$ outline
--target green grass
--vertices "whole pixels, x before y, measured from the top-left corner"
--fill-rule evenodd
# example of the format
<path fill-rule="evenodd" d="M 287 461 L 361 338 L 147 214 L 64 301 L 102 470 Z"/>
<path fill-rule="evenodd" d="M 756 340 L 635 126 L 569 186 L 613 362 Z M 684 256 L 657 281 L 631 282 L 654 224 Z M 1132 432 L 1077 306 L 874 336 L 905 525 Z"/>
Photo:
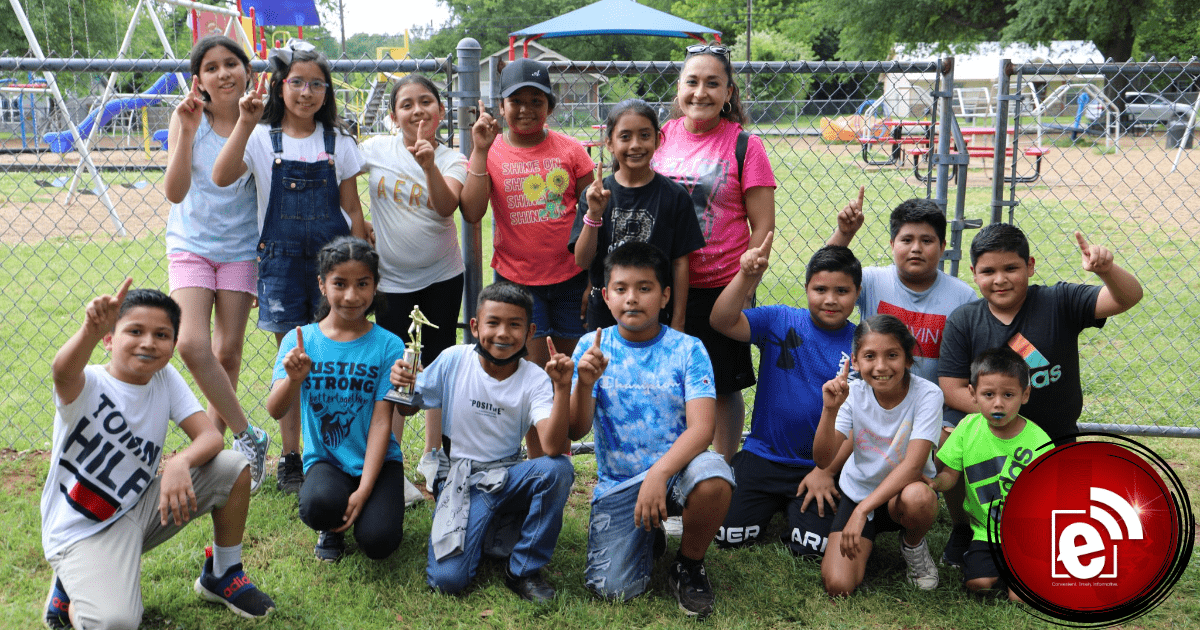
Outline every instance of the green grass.
<path fill-rule="evenodd" d="M 688 628 L 696 625 L 686 620 L 666 590 L 666 557 L 656 564 L 648 594 L 623 604 L 596 601 L 584 587 L 589 494 L 596 478 L 593 457 L 576 457 L 577 484 L 564 515 L 564 527 L 553 559 L 544 573 L 561 595 L 553 604 L 541 608 L 521 602 L 503 586 L 503 565 L 485 561 L 473 585 L 461 596 L 433 595 L 424 584 L 424 572 L 431 506 L 427 500 L 406 512 L 404 542 L 391 558 L 374 562 L 355 552 L 336 565 L 322 564 L 311 555 L 316 535 L 298 520 L 295 500 L 267 487 L 253 499 L 243 555 L 249 576 L 276 600 L 278 612 L 257 627 L 322 629 L 384 627 L 409 628 Z M 960 585 L 960 571 L 942 567 L 940 588 L 926 593 L 906 584 L 896 537 L 883 535 L 868 562 L 867 591 L 837 602 L 823 595 L 817 563 L 792 557 L 782 544 L 771 542 L 739 550 L 710 549 L 706 561 L 717 599 L 716 613 L 707 624 L 714 628 L 736 628 L 1052 628 L 1017 605 L 970 596 Z M 0 499 L 7 507 L 0 515 L 0 526 L 5 529 L 0 579 L 9 585 L 0 596 L 0 628 L 38 627 L 51 572 L 41 553 L 37 499 L 47 467 L 45 455 L 8 456 L 0 462 Z M 142 582 L 146 610 L 142 628 L 244 628 L 248 624 L 220 607 L 200 601 L 191 588 L 212 532 L 207 517 L 184 529 L 178 536 L 144 556 Z M 1132 628 L 1191 628 L 1200 618 L 1200 572 L 1194 559 L 1171 596 Z M 1181 475 L 1189 488 L 1200 482 L 1197 442 L 1150 441 Z M 949 531 L 944 509 L 928 539 L 934 552 L 942 549 Z M 763 539 L 774 541 L 783 526 L 778 517 Z M 668 554 L 673 554 L 678 542 L 671 541 Z"/>

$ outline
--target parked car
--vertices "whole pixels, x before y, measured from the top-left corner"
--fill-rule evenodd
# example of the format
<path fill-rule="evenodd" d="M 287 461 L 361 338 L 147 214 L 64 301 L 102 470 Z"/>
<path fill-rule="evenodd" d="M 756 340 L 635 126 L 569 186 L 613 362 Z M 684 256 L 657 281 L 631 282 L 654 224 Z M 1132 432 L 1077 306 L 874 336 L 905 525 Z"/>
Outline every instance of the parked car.
<path fill-rule="evenodd" d="M 1125 117 L 1129 125 L 1144 125 L 1167 124 L 1175 120 L 1185 120 L 1191 115 L 1192 107 L 1186 104 L 1173 102 L 1158 94 L 1147 92 L 1126 92 L 1125 97 Z M 1103 117 L 1103 106 L 1099 103 L 1094 101 L 1085 106 L 1085 116 L 1088 121 L 1095 121 Z"/>

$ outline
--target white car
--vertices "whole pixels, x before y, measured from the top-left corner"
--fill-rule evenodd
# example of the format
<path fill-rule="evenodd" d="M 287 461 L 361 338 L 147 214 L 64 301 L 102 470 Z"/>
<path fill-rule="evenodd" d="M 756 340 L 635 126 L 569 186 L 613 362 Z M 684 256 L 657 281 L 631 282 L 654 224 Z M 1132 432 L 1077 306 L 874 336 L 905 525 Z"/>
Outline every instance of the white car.
<path fill-rule="evenodd" d="M 1159 94 L 1145 92 L 1126 92 L 1125 97 L 1125 112 L 1131 125 L 1143 125 L 1166 124 L 1176 120 L 1186 120 L 1191 115 L 1192 109 L 1188 104 L 1171 102 Z M 1103 108 L 1100 103 L 1093 101 L 1086 106 L 1085 113 L 1085 118 L 1090 121 L 1094 121 L 1103 117 Z"/>

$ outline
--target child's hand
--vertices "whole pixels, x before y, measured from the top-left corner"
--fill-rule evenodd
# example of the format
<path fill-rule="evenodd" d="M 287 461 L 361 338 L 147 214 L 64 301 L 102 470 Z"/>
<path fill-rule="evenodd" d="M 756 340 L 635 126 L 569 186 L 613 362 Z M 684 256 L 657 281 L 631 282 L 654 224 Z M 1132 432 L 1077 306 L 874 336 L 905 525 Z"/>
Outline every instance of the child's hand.
<path fill-rule="evenodd" d="M 546 364 L 544 369 L 551 379 L 554 385 L 570 388 L 574 369 L 574 363 L 571 358 L 564 354 L 557 352 L 552 340 L 549 336 L 546 337 L 550 358 Z"/>
<path fill-rule="evenodd" d="M 604 188 L 603 179 L 603 162 L 598 164 L 596 177 L 586 191 L 586 198 L 588 209 L 587 216 L 594 221 L 600 221 L 611 198 L 612 192 Z"/>
<path fill-rule="evenodd" d="M 88 335 L 99 337 L 111 332 L 118 318 L 120 307 L 123 302 L 132 282 L 132 278 L 126 278 L 119 289 L 115 297 L 107 294 L 96 298 L 86 307 L 84 327 Z"/>
<path fill-rule="evenodd" d="M 412 364 L 402 359 L 397 359 L 391 370 L 390 380 L 393 387 L 400 388 L 415 386 L 416 380 L 416 373 L 421 369 L 414 370 Z"/>
<path fill-rule="evenodd" d="M 865 517 L 856 509 L 849 518 L 841 533 L 840 553 L 849 560 L 853 560 L 857 556 L 861 549 L 861 534 L 866 521 Z"/>
<path fill-rule="evenodd" d="M 349 496 L 345 512 L 343 516 L 343 524 L 339 527 L 330 531 L 338 533 L 348 530 L 354 523 L 361 513 L 362 509 L 370 495 L 370 492 L 364 492 L 364 488 L 361 486 Z"/>
<path fill-rule="evenodd" d="M 169 519 L 173 516 L 175 524 L 182 527 L 198 509 L 197 500 L 192 483 L 190 472 L 183 459 L 177 458 L 168 462 L 163 471 L 160 486 L 159 508 L 161 526 L 167 526 Z"/>
<path fill-rule="evenodd" d="M 762 244 L 758 247 L 750 248 L 742 254 L 740 261 L 741 271 L 751 277 L 758 277 L 762 275 L 768 267 L 770 254 L 773 241 L 773 231 L 767 233 Z"/>
<path fill-rule="evenodd" d="M 634 514 L 635 526 L 650 532 L 653 528 L 659 528 L 664 520 L 668 517 L 666 501 L 666 480 L 658 478 L 651 470 L 645 478 L 640 488 Z"/>
<path fill-rule="evenodd" d="M 844 366 L 842 371 L 833 379 L 825 383 L 822 388 L 823 406 L 828 409 L 839 409 L 848 397 L 849 390 L 848 379 L 851 361 L 847 361 Z"/>
<path fill-rule="evenodd" d="M 265 109 L 265 102 L 263 98 L 266 93 L 264 82 L 267 73 L 264 73 L 259 75 L 255 88 L 242 97 L 239 101 L 239 119 L 244 119 L 256 123 L 260 120 Z"/>
<path fill-rule="evenodd" d="M 205 105 L 198 88 L 197 80 L 193 78 L 191 90 L 174 110 L 174 114 L 180 122 L 182 130 L 186 133 L 194 136 L 199 127 L 200 121 L 204 114 Z"/>
<path fill-rule="evenodd" d="M 597 328 L 595 335 L 595 343 L 581 356 L 578 367 L 580 383 L 590 388 L 603 374 L 608 364 L 608 360 L 600 349 L 602 328 Z"/>
<path fill-rule="evenodd" d="M 1114 256 L 1108 249 L 1098 245 L 1090 245 L 1080 232 L 1076 230 L 1075 234 L 1082 256 L 1082 269 L 1097 275 L 1102 275 L 1111 271 L 1114 265 Z"/>
<path fill-rule="evenodd" d="M 837 512 L 837 499 L 841 498 L 836 488 L 832 474 L 822 468 L 813 468 L 803 479 L 798 486 L 796 496 L 806 495 L 801 507 L 802 512 L 806 511 L 809 504 L 815 499 L 819 517 L 824 518 L 825 503 L 829 504 L 832 514 Z"/>
<path fill-rule="evenodd" d="M 484 150 L 489 149 L 496 137 L 500 132 L 500 125 L 485 109 L 482 99 L 478 100 L 478 117 L 471 130 L 474 147 Z"/>
<path fill-rule="evenodd" d="M 303 381 L 308 375 L 311 369 L 312 363 L 311 358 L 305 352 L 302 330 L 299 326 L 296 329 L 296 341 L 297 345 L 286 354 L 284 358 L 283 364 L 289 379 L 293 381 Z"/>
<path fill-rule="evenodd" d="M 838 231 L 850 237 L 854 236 L 864 223 L 863 204 L 865 192 L 865 186 L 860 186 L 859 193 L 857 199 L 848 202 L 847 206 L 840 211 L 837 216 L 837 226 Z"/>
<path fill-rule="evenodd" d="M 937 479 L 936 477 L 932 478 L 921 474 L 921 481 L 926 484 L 929 488 L 933 490 L 935 493 L 939 491 Z"/>
<path fill-rule="evenodd" d="M 417 138 L 413 146 L 406 146 L 407 150 L 412 154 L 422 169 L 428 171 L 432 168 L 436 168 L 434 162 L 435 150 L 433 144 L 424 136 L 424 125 L 425 121 L 421 119 L 418 123 L 416 134 Z"/>

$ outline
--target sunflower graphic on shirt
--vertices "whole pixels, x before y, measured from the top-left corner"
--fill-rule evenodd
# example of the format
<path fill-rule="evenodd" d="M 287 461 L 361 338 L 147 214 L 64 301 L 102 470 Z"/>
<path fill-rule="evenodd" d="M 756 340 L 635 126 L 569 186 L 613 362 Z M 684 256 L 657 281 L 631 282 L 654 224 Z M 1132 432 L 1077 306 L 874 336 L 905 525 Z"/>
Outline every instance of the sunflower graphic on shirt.
<path fill-rule="evenodd" d="M 522 184 L 522 191 L 526 199 L 532 204 L 544 203 L 543 207 L 538 211 L 538 219 L 543 220 L 552 220 L 561 217 L 565 213 L 564 195 L 569 185 L 569 173 L 561 167 L 555 167 L 548 172 L 544 178 L 539 174 L 533 174 L 527 177 Z"/>

